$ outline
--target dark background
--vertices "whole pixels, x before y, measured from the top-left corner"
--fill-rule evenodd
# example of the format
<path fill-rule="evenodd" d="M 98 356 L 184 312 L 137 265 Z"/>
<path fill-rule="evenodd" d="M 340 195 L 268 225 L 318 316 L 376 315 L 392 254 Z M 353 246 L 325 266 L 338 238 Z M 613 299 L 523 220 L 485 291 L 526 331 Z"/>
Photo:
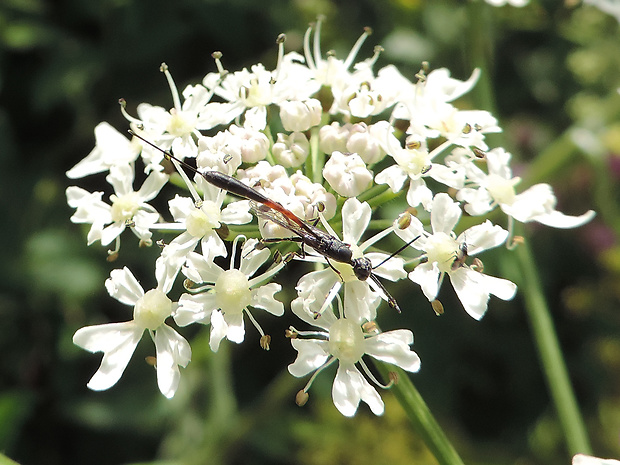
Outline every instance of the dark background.
<path fill-rule="evenodd" d="M 466 102 L 476 108 L 493 111 L 505 132 L 494 140 L 515 154 L 515 170 L 524 174 L 524 186 L 544 180 L 555 186 L 560 210 L 577 215 L 592 207 L 600 214 L 588 227 L 567 231 L 531 226 L 527 230 L 570 373 L 597 455 L 620 456 L 620 308 L 620 253 L 616 241 L 620 220 L 616 210 L 620 127 L 619 122 L 620 50 L 617 21 L 592 7 L 537 1 L 523 9 L 495 8 L 480 2 L 394 0 L 390 1 L 120 0 L 73 1 L 7 0 L 0 4 L 0 181 L 2 200 L 0 299 L 0 450 L 23 464 L 97 465 L 134 463 L 185 464 L 435 464 L 389 391 L 382 393 L 387 408 L 384 417 L 374 417 L 363 404 L 354 419 L 342 418 L 329 400 L 333 374 L 325 373 L 314 383 L 309 404 L 300 409 L 294 405 L 294 395 L 306 382 L 287 376 L 286 367 L 296 355 L 281 334 L 292 320 L 265 318 L 265 329 L 275 337 L 270 353 L 258 350 L 258 336 L 249 332 L 244 345 L 223 344 L 216 357 L 208 350 L 208 331 L 187 327 L 182 333 L 192 341 L 193 357 L 174 400 L 167 400 L 158 392 L 153 369 L 143 361 L 154 349 L 143 339 L 120 382 L 107 392 L 93 393 L 85 387 L 101 359 L 72 345 L 71 335 L 82 326 L 129 319 L 127 308 L 108 296 L 102 284 L 111 269 L 128 264 L 146 288 L 154 284 L 153 265 L 157 250 L 136 250 L 126 242 L 121 262 L 109 264 L 99 243 L 87 248 L 84 228 L 70 223 L 64 190 L 73 183 L 63 174 L 94 147 L 93 127 L 105 120 L 123 132 L 127 126 L 116 101 L 123 96 L 132 114 L 140 101 L 171 108 L 170 92 L 158 65 L 167 62 L 180 90 L 216 69 L 210 54 L 219 49 L 229 71 L 261 62 L 269 69 L 275 65 L 277 34 L 287 32 L 287 50 L 300 50 L 304 30 L 319 12 L 326 15 L 321 43 L 344 58 L 365 26 L 375 29 L 358 57 L 366 58 L 378 42 L 386 48 L 375 69 L 393 62 L 411 79 L 424 59 L 434 68 L 447 66 L 455 77 L 466 79 L 476 65 L 484 68 L 483 78 Z M 414 348 L 422 359 L 422 370 L 411 377 L 466 463 L 491 464 L 566 464 L 570 461 L 541 370 L 521 297 L 507 303 L 493 298 L 483 321 L 475 322 L 464 313 L 447 285 L 440 296 L 447 313 L 437 319 L 416 286 L 391 287 L 404 308 L 403 315 L 382 314 L 384 328 L 409 327 L 416 336 Z M 510 275 L 510 263 L 492 254 L 484 262 L 495 275 Z M 294 279 L 280 296 L 294 297 Z"/>

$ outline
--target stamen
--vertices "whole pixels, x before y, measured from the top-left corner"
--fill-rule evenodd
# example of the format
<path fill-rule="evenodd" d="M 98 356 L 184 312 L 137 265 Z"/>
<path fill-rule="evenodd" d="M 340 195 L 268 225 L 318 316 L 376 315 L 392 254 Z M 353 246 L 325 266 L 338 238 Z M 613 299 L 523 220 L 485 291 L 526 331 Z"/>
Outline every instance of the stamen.
<path fill-rule="evenodd" d="M 245 313 L 258 331 L 261 336 L 261 338 L 265 336 L 265 334 L 262 328 L 257 321 L 253 316 L 250 311 L 246 310 L 248 309 L 246 307 L 245 312 Z"/>
<path fill-rule="evenodd" d="M 378 381 L 376 377 L 374 375 L 369 369 L 363 360 L 360 360 L 359 363 L 367 377 L 376 385 L 384 389 L 388 389 L 392 386 L 393 382 L 391 381 L 386 385 L 385 385 Z"/>
<path fill-rule="evenodd" d="M 271 84 L 275 84 L 279 77 L 281 71 L 284 54 L 284 43 L 286 39 L 286 35 L 282 33 L 278 35 L 276 42 L 278 45 L 278 55 L 276 67 L 275 72 L 275 76 L 273 76 Z"/>
<path fill-rule="evenodd" d="M 211 54 L 211 55 L 214 60 L 215 60 L 216 66 L 221 77 L 223 78 L 228 72 L 223 66 L 221 60 L 221 59 L 223 55 L 221 51 L 216 51 Z"/>
<path fill-rule="evenodd" d="M 370 68 L 371 67 L 375 64 L 378 59 L 380 55 L 384 50 L 384 48 L 380 45 L 376 45 L 374 48 L 374 53 L 372 57 L 368 60 L 367 61 L 367 62 Z"/>
<path fill-rule="evenodd" d="M 342 285 L 342 281 L 338 280 L 327 295 L 326 299 L 318 312 L 315 313 L 314 318 L 316 320 L 322 315 L 326 308 L 330 305 L 334 298 L 338 293 Z"/>
<path fill-rule="evenodd" d="M 307 29 L 304 35 L 303 45 L 304 55 L 306 63 L 311 70 L 316 71 L 316 66 L 310 51 L 310 36 L 315 25 L 314 23 L 311 23 Z"/>
<path fill-rule="evenodd" d="M 359 247 L 360 250 L 363 251 L 367 249 L 374 244 L 394 231 L 394 226 L 392 226 L 380 232 L 379 232 L 373 236 L 362 243 Z"/>
<path fill-rule="evenodd" d="M 318 68 L 319 63 L 321 60 L 320 42 L 321 30 L 321 26 L 323 21 L 325 17 L 322 15 L 318 15 L 317 20 L 315 33 L 314 40 L 314 53 L 315 61 Z"/>
<path fill-rule="evenodd" d="M 315 371 L 306 385 L 302 390 L 305 394 L 306 393 L 308 392 L 312 384 L 320 372 L 337 360 L 338 359 L 332 356 L 330 359 Z"/>
<path fill-rule="evenodd" d="M 202 199 L 196 190 L 193 184 L 189 179 L 186 173 L 181 166 L 174 158 L 170 158 L 170 160 L 174 164 L 175 168 L 186 184 L 196 203 L 203 200 Z"/>
<path fill-rule="evenodd" d="M 125 99 L 124 98 L 120 98 L 118 102 L 121 108 L 121 112 L 124 117 L 131 123 L 133 123 L 140 127 L 144 124 L 142 121 L 130 115 L 126 110 L 126 106 L 127 104 Z"/>
<path fill-rule="evenodd" d="M 105 261 L 112 262 L 113 262 L 117 260 L 119 254 L 120 246 L 120 236 L 117 236 L 115 241 L 115 245 L 114 249 L 112 249 L 108 250 L 108 256 Z"/>
<path fill-rule="evenodd" d="M 277 274 L 290 260 L 284 260 L 273 267 L 269 269 L 261 275 L 251 278 L 248 282 L 250 288 L 254 288 L 259 284 L 269 279 L 273 276 Z"/>
<path fill-rule="evenodd" d="M 172 95 L 174 107 L 177 111 L 181 111 L 182 109 L 180 98 L 178 90 L 170 73 L 168 67 L 166 63 L 162 63 L 160 67 L 160 71 L 163 72 L 168 82 Z"/>
<path fill-rule="evenodd" d="M 361 47 L 365 41 L 372 33 L 372 29 L 369 27 L 365 27 L 362 35 L 358 39 L 351 50 L 344 63 L 344 69 L 348 69 L 352 63 L 355 59 Z"/>
<path fill-rule="evenodd" d="M 238 244 L 240 240 L 246 241 L 247 237 L 241 234 L 234 238 L 232 245 L 230 264 L 230 269 L 231 269 L 235 268 L 236 254 L 237 254 Z"/>

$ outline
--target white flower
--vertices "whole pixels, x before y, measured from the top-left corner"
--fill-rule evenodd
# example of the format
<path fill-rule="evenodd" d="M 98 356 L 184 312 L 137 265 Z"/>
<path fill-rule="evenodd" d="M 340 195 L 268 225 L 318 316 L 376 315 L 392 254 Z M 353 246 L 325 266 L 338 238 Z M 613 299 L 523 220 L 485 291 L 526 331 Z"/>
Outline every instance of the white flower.
<path fill-rule="evenodd" d="M 431 152 L 428 151 L 425 138 L 409 135 L 403 148 L 390 129 L 386 134 L 386 151 L 394 160 L 397 164 L 388 167 L 374 177 L 377 184 L 388 184 L 393 192 L 397 192 L 401 190 L 408 179 L 409 185 L 406 197 L 408 204 L 414 208 L 421 204 L 429 211 L 433 196 L 433 193 L 424 180 L 425 177 L 430 177 L 441 183 L 454 188 L 462 187 L 464 180 L 464 170 L 457 164 L 446 165 L 432 162 L 434 158 L 443 150 L 447 143 L 442 144 Z"/>
<path fill-rule="evenodd" d="M 366 168 L 366 164 L 358 154 L 335 151 L 326 163 L 323 169 L 323 176 L 334 190 L 343 197 L 354 197 L 365 191 L 370 185 L 374 175 Z"/>
<path fill-rule="evenodd" d="M 253 65 L 249 70 L 245 69 L 232 73 L 227 73 L 222 81 L 220 73 L 210 73 L 202 80 L 205 86 L 227 101 L 223 109 L 221 104 L 208 104 L 205 109 L 206 113 L 223 115 L 218 123 L 225 124 L 242 115 L 245 119 L 244 126 L 256 130 L 262 130 L 266 128 L 267 106 L 274 104 L 280 104 L 286 101 L 302 101 L 307 100 L 319 89 L 320 85 L 312 80 L 310 70 L 298 62 L 303 61 L 303 57 L 296 53 L 282 54 L 283 43 L 280 43 L 280 54 L 278 58 L 278 63 L 274 71 L 269 71 L 261 64 Z"/>
<path fill-rule="evenodd" d="M 516 194 L 515 187 L 520 181 L 520 177 L 512 177 L 512 171 L 509 165 L 511 154 L 500 148 L 489 151 L 486 155 L 488 174 L 479 169 L 472 162 L 467 165 L 467 176 L 470 182 L 474 187 L 467 187 L 460 190 L 457 195 L 457 199 L 466 202 L 464 208 L 466 212 L 472 215 L 479 215 L 489 212 L 498 205 L 510 217 L 521 222 L 537 221 L 548 226 L 559 228 L 572 228 L 580 226 L 588 222 L 595 216 L 595 212 L 591 210 L 579 216 L 569 216 L 555 210 L 557 200 L 549 184 L 536 184 L 520 194 Z"/>
<path fill-rule="evenodd" d="M 121 377 L 135 349 L 146 329 L 155 343 L 156 351 L 157 382 L 160 390 L 168 399 L 174 396 L 180 380 L 179 366 L 185 367 L 191 359 L 191 349 L 188 342 L 174 330 L 164 323 L 165 319 L 170 316 L 175 306 L 166 295 L 167 290 L 160 286 L 145 293 L 133 275 L 127 268 L 112 270 L 109 278 L 105 283 L 110 295 L 126 305 L 134 306 L 134 317 L 131 321 L 84 327 L 78 330 L 73 337 L 73 342 L 87 351 L 104 353 L 100 368 L 86 385 L 92 390 L 105 390 L 114 385 Z"/>
<path fill-rule="evenodd" d="M 252 315 L 248 307 L 264 310 L 279 317 L 284 313 L 284 305 L 274 298 L 274 294 L 281 290 L 281 285 L 274 283 L 259 285 L 277 272 L 284 266 L 283 262 L 259 276 L 252 277 L 270 256 L 269 249 L 256 249 L 257 239 L 250 239 L 242 246 L 240 268 L 234 269 L 235 253 L 231 258 L 231 268 L 226 271 L 214 263 L 209 255 L 190 254 L 183 272 L 186 276 L 200 287 L 198 293 L 181 295 L 179 306 L 174 315 L 175 320 L 181 327 L 196 322 L 211 325 L 210 346 L 213 351 L 217 351 L 223 337 L 239 344 L 243 342 L 245 334 L 244 321 L 244 313 L 248 316 L 261 335 L 265 334 Z M 236 239 L 232 250 L 236 249 Z"/>
<path fill-rule="evenodd" d="M 318 372 L 337 360 L 339 364 L 332 388 L 332 398 L 335 406 L 344 415 L 349 417 L 354 416 L 361 400 L 367 403 L 374 414 L 381 415 L 384 410 L 383 401 L 376 390 L 357 367 L 358 364 L 369 379 L 380 386 L 362 359 L 365 354 L 378 360 L 396 365 L 409 372 L 417 372 L 420 367 L 420 360 L 417 354 L 410 349 L 413 339 L 412 332 L 404 329 L 375 334 L 364 333 L 362 326 L 365 321 L 349 313 L 350 308 L 345 305 L 345 316 L 337 318 L 332 311 L 326 311 L 320 319 L 316 321 L 305 312 L 295 313 L 307 323 L 319 327 L 324 331 L 298 331 L 292 328 L 295 337 L 290 340 L 298 354 L 295 362 L 289 365 L 288 370 L 294 377 L 303 377 L 314 371 Z M 307 393 L 315 376 L 313 376 L 302 392 Z"/>
<path fill-rule="evenodd" d="M 89 154 L 66 173 L 67 177 L 74 179 L 109 170 L 113 166 L 132 164 L 137 158 L 140 152 L 140 147 L 132 144 L 129 139 L 118 131 L 107 122 L 100 122 L 94 130 L 96 142 L 95 148 Z"/>
<path fill-rule="evenodd" d="M 153 142 L 165 150 L 170 148 L 174 141 L 193 157 L 196 153 L 196 147 L 193 140 L 193 136 L 199 136 L 199 130 L 209 129 L 218 124 L 201 114 L 213 94 L 202 85 L 188 86 L 184 89 L 182 102 L 177 88 L 166 64 L 162 63 L 160 70 L 164 73 L 169 85 L 174 106 L 169 111 L 161 107 L 143 103 L 139 104 L 137 108 L 138 117 L 133 117 L 126 112 L 125 105 L 121 105 L 121 111 L 131 124 L 133 130 L 144 138 Z M 146 144 L 142 153 L 148 170 L 161 170 L 160 162 L 163 158 L 163 153 Z"/>
<path fill-rule="evenodd" d="M 297 285 L 298 296 L 291 304 L 292 308 L 303 308 L 306 313 L 314 318 L 319 316 L 340 289 L 344 286 L 344 303 L 346 308 L 356 308 L 360 317 L 370 321 L 375 318 L 373 306 L 378 294 L 374 290 L 385 300 L 389 299 L 376 276 L 394 281 L 406 277 L 403 259 L 393 257 L 386 261 L 388 254 L 375 252 L 364 255 L 366 249 L 391 232 L 392 228 L 383 231 L 359 245 L 358 244 L 370 222 L 372 211 L 369 205 L 351 197 L 342 206 L 343 230 L 342 242 L 349 245 L 352 252 L 352 260 L 368 260 L 377 267 L 372 269 L 373 276 L 365 281 L 359 281 L 351 264 L 326 259 L 326 257 L 309 249 L 303 260 L 329 264 L 325 269 L 309 273 L 301 278 Z M 330 234 L 336 237 L 335 232 L 324 222 L 326 228 Z"/>
<path fill-rule="evenodd" d="M 412 216 L 410 225 L 405 229 L 395 228 L 396 234 L 415 248 L 425 252 L 427 261 L 418 265 L 409 275 L 409 279 L 419 284 L 429 301 L 436 300 L 444 275 L 448 275 L 453 287 L 463 306 L 469 315 L 478 320 L 485 314 L 490 293 L 504 300 L 512 300 L 516 291 L 516 285 L 510 281 L 486 275 L 467 266 L 463 261 L 469 256 L 476 255 L 485 250 L 503 244 L 508 236 L 508 231 L 488 221 L 465 230 L 457 238 L 453 231 L 461 215 L 459 204 L 455 202 L 445 193 L 435 195 L 432 203 L 431 216 L 432 234 L 425 232 L 422 223 L 416 218 Z"/>
<path fill-rule="evenodd" d="M 150 228 L 158 221 L 159 215 L 155 209 L 146 202 L 154 198 L 169 179 L 167 175 L 157 172 L 151 172 L 138 192 L 133 190 L 134 170 L 132 166 L 127 164 L 111 166 L 109 175 L 105 178 L 114 188 L 115 194 L 110 196 L 111 206 L 101 200 L 102 192 L 90 193 L 83 189 L 75 186 L 67 188 L 66 193 L 69 206 L 76 208 L 76 212 L 71 218 L 71 222 L 92 224 L 88 237 L 88 245 L 98 240 L 104 245 L 108 245 L 115 239 L 128 227 L 145 243 L 149 243 L 151 236 Z"/>
<path fill-rule="evenodd" d="M 200 243 L 202 252 L 212 258 L 227 255 L 225 244 L 217 233 L 222 224 L 244 224 L 250 222 L 252 217 L 249 211 L 249 202 L 244 200 L 229 203 L 226 207 L 222 208 L 226 192 L 210 184 L 200 175 L 196 173 L 195 178 L 198 189 L 203 192 L 203 198 L 200 198 L 191 184 L 188 185 L 194 195 L 194 199 L 177 196 L 169 202 L 170 210 L 176 223 L 160 225 L 161 229 L 181 229 L 181 233 L 163 248 L 161 255 L 156 262 L 156 278 L 167 286 L 171 286 L 175 279 L 188 254 Z"/>
<path fill-rule="evenodd" d="M 572 461 L 572 465 L 620 465 L 620 461 L 611 459 L 603 459 L 595 457 L 582 454 L 578 454 L 573 457 Z"/>

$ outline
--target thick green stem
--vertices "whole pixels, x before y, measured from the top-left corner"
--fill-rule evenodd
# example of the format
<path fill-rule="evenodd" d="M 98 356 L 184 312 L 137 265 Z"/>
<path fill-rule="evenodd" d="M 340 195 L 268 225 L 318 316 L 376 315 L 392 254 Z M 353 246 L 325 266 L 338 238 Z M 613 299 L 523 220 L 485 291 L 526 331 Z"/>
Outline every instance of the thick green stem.
<path fill-rule="evenodd" d="M 380 362 L 374 363 L 386 380 L 391 372 L 395 372 L 398 376 L 398 382 L 391 388 L 410 420 L 420 436 L 437 460 L 440 465 L 463 465 L 463 462 L 456 451 L 435 419 L 420 394 L 414 386 L 407 373 L 400 369 L 391 365 Z"/>
<path fill-rule="evenodd" d="M 565 363 L 550 313 L 541 288 L 541 283 L 530 248 L 527 244 L 521 244 L 516 251 L 521 273 L 520 293 L 523 297 L 548 386 L 563 430 L 568 450 L 571 456 L 578 453 L 591 454 L 591 449 L 588 436 L 585 427 L 570 381 Z"/>

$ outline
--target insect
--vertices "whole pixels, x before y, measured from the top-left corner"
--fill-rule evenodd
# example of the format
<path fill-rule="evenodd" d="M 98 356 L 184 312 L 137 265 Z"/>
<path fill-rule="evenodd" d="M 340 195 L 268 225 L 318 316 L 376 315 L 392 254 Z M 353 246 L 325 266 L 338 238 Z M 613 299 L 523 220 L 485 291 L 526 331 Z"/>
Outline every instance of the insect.
<path fill-rule="evenodd" d="M 317 252 L 325 257 L 328 263 L 335 270 L 331 264 L 330 260 L 350 265 L 357 279 L 364 281 L 371 279 L 384 294 L 389 305 L 400 313 L 400 308 L 395 298 L 390 295 L 376 275 L 372 272 L 373 268 L 371 261 L 366 257 L 353 258 L 353 252 L 350 246 L 339 239 L 306 222 L 278 202 L 270 199 L 253 188 L 230 176 L 214 170 L 202 172 L 183 161 L 175 157 L 168 151 L 164 150 L 130 130 L 131 134 L 163 153 L 166 159 L 173 161 L 203 177 L 209 183 L 232 194 L 260 205 L 253 205 L 252 209 L 259 216 L 275 223 L 293 232 L 302 244 L 312 248 Z M 384 260 L 381 264 L 393 257 L 393 254 Z"/>
<path fill-rule="evenodd" d="M 453 271 L 465 265 L 466 260 L 468 256 L 468 247 L 466 242 L 462 242 L 459 246 L 458 250 L 455 254 L 454 261 L 452 262 L 451 269 Z"/>

